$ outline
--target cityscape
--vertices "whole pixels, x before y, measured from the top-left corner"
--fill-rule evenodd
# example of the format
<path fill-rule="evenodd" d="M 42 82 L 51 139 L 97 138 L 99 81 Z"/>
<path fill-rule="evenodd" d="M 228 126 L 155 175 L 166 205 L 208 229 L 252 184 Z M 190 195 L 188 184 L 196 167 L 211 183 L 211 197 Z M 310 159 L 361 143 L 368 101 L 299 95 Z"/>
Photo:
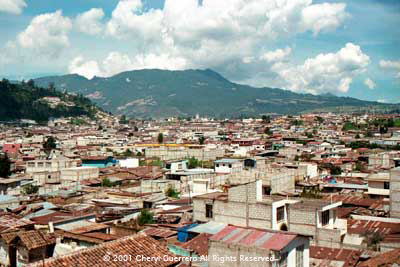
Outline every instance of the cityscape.
<path fill-rule="evenodd" d="M 11 267 L 127 266 L 150 267 L 239 267 L 256 266 L 287 267 L 400 267 L 400 52 L 400 31 L 392 25 L 400 24 L 400 3 L 396 1 L 264 0 L 244 1 L 180 0 L 102 0 L 85 2 L 38 0 L 0 0 L 0 144 L 0 266 Z M 366 11 L 376 17 L 365 18 Z"/>

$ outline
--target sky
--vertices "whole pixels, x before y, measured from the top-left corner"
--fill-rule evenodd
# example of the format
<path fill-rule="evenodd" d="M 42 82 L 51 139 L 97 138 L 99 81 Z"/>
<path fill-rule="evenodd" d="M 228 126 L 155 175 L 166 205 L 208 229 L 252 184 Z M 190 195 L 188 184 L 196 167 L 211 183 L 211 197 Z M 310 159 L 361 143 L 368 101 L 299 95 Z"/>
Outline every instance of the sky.
<path fill-rule="evenodd" d="M 323 94 L 327 93 L 389 103 L 400 103 L 400 0 L 349 0 L 345 1 L 315 0 L 108 0 L 0 0 L 0 77 L 11 79 L 28 79 L 42 76 L 75 73 L 90 79 L 95 76 L 108 77 L 123 71 L 150 68 L 174 70 L 195 69 L 213 69 L 232 81 L 259 87 L 280 88 L 302 93 Z"/>

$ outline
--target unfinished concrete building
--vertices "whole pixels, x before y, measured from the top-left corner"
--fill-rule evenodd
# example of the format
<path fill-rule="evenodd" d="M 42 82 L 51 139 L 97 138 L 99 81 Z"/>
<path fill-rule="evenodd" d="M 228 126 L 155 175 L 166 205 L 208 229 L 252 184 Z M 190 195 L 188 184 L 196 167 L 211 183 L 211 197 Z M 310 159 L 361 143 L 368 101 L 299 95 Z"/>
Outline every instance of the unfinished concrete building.
<path fill-rule="evenodd" d="M 390 216 L 394 218 L 400 218 L 400 167 L 396 167 L 398 168 L 393 168 L 390 172 Z"/>
<path fill-rule="evenodd" d="M 343 203 L 339 202 L 332 202 L 319 200 L 293 199 L 275 196 L 264 196 L 262 190 L 262 180 L 233 187 L 229 189 L 228 193 L 213 193 L 196 196 L 193 199 L 193 217 L 195 221 L 204 222 L 213 221 L 247 227 L 253 227 L 262 229 L 285 230 L 301 234 L 313 236 L 312 243 L 320 246 L 341 247 L 342 239 L 347 231 L 347 225 L 346 220 L 339 219 L 337 209 Z"/>

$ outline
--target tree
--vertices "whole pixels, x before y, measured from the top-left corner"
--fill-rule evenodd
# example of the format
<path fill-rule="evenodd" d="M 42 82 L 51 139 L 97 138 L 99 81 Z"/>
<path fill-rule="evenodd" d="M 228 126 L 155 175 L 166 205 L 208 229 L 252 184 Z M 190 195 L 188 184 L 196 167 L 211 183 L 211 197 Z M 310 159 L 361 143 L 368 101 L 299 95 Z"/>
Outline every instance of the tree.
<path fill-rule="evenodd" d="M 102 181 L 102 186 L 105 187 L 112 187 L 113 185 L 113 184 L 110 180 L 109 178 L 103 178 Z"/>
<path fill-rule="evenodd" d="M 200 164 L 199 160 L 194 157 L 190 157 L 192 158 L 189 158 L 188 163 L 188 168 L 190 169 L 197 168 Z"/>
<path fill-rule="evenodd" d="M 135 154 L 129 149 L 127 149 L 127 150 L 123 152 L 123 156 L 126 157 L 131 157 Z"/>
<path fill-rule="evenodd" d="M 323 118 L 319 116 L 317 116 L 316 119 L 316 121 L 320 124 L 324 122 L 324 118 Z"/>
<path fill-rule="evenodd" d="M 28 79 L 27 85 L 32 88 L 35 87 L 35 84 L 33 80 L 31 78 L 29 81 Z"/>
<path fill-rule="evenodd" d="M 200 136 L 199 139 L 199 144 L 202 145 L 203 145 L 205 141 L 205 137 L 204 136 Z"/>
<path fill-rule="evenodd" d="M 126 115 L 122 115 L 119 122 L 121 124 L 127 124 L 128 122 L 127 117 L 126 119 Z"/>
<path fill-rule="evenodd" d="M 47 139 L 43 144 L 44 151 L 48 154 L 52 151 L 51 150 L 55 149 L 56 147 L 56 139 L 52 136 L 48 137 Z"/>
<path fill-rule="evenodd" d="M 11 162 L 6 153 L 4 156 L 0 156 L 0 177 L 4 177 L 4 178 L 8 177 L 11 173 Z"/>
<path fill-rule="evenodd" d="M 270 123 L 270 120 L 271 122 L 270 116 L 263 115 L 262 118 L 262 122 L 265 123 Z"/>
<path fill-rule="evenodd" d="M 159 144 L 160 142 L 160 144 L 164 142 L 163 141 L 164 138 L 162 133 L 159 133 L 157 139 Z"/>
<path fill-rule="evenodd" d="M 154 213 L 150 212 L 149 210 L 143 209 L 140 213 L 137 220 L 138 220 L 138 224 L 141 226 L 147 224 L 152 224 L 154 221 Z"/>
<path fill-rule="evenodd" d="M 266 127 L 264 130 L 264 133 L 268 135 L 271 135 L 272 134 L 272 130 L 271 132 L 270 128 Z"/>
<path fill-rule="evenodd" d="M 166 191 L 165 193 L 167 197 L 176 198 L 176 199 L 180 197 L 179 196 L 180 193 L 175 189 L 170 186 L 169 186 Z"/>
<path fill-rule="evenodd" d="M 379 245 L 379 244 L 384 238 L 384 237 L 380 232 L 372 231 L 371 231 L 368 230 L 361 235 L 365 237 L 366 244 L 367 242 L 367 247 L 373 249 L 374 251 L 378 251 Z"/>
<path fill-rule="evenodd" d="M 360 172 L 363 171 L 364 168 L 361 162 L 359 161 L 357 161 L 355 166 L 355 170 Z"/>
<path fill-rule="evenodd" d="M 342 173 L 342 169 L 338 166 L 335 165 L 331 163 L 325 163 L 321 165 L 321 168 L 325 168 L 330 170 L 330 174 L 333 175 L 340 175 Z"/>
<path fill-rule="evenodd" d="M 373 137 L 373 133 L 371 131 L 367 131 L 366 135 L 364 136 L 369 137 Z"/>
<path fill-rule="evenodd" d="M 39 186 L 34 185 L 30 184 L 25 186 L 24 185 L 22 193 L 25 195 L 29 195 L 36 194 L 39 190 Z"/>
<path fill-rule="evenodd" d="M 303 125 L 304 124 L 303 120 L 299 120 L 295 119 L 295 120 L 290 121 L 290 125 L 299 126 Z"/>

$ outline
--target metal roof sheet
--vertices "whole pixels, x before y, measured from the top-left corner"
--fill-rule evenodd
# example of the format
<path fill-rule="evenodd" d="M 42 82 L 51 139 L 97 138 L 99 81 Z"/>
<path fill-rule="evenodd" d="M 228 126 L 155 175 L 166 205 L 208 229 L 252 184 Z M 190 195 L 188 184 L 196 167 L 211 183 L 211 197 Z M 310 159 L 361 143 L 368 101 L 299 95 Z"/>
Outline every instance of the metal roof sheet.
<path fill-rule="evenodd" d="M 229 244 L 236 244 L 250 246 L 254 246 L 265 249 L 279 251 L 286 247 L 289 243 L 293 241 L 298 235 L 293 233 L 279 232 L 255 229 L 251 228 L 245 228 L 228 225 L 216 234 L 209 239 L 215 241 L 220 241 Z"/>

